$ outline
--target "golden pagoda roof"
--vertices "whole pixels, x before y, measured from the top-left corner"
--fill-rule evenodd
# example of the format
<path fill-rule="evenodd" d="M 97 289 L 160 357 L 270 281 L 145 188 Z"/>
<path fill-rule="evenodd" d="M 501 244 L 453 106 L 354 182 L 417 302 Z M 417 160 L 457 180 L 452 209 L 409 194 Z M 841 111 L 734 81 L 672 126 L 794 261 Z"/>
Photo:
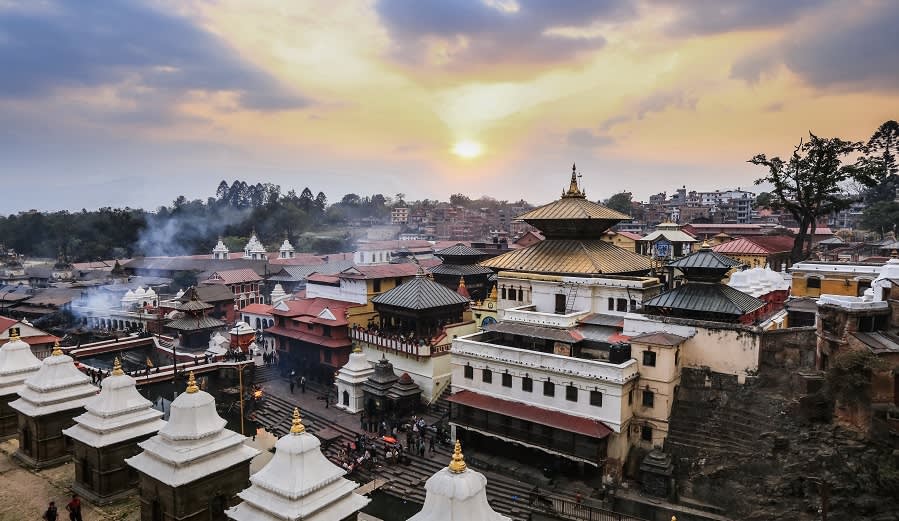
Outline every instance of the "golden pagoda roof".
<path fill-rule="evenodd" d="M 648 271 L 651 267 L 650 259 L 600 240 L 575 240 L 555 239 L 542 241 L 530 247 L 511 251 L 502 255 L 483 261 L 482 265 L 499 270 L 560 274 L 618 274 Z"/>
<path fill-rule="evenodd" d="M 526 221 L 557 220 L 586 219 L 608 220 L 614 221 L 628 220 L 632 217 L 581 197 L 569 196 L 563 196 L 562 198 L 534 209 L 519 216 L 518 219 Z"/>

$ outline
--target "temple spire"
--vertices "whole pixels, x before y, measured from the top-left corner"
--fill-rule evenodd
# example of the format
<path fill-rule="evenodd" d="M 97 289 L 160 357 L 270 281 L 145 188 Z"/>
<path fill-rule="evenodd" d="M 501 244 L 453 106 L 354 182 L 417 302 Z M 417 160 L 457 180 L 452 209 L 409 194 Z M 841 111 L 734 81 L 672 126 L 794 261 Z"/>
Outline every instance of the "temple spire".
<path fill-rule="evenodd" d="M 188 385 L 186 391 L 189 394 L 198 393 L 199 389 L 196 382 L 194 373 L 192 370 L 189 374 Z"/>
<path fill-rule="evenodd" d="M 58 340 L 57 339 L 54 343 L 54 347 L 51 353 L 51 356 L 62 356 L 63 354 L 60 344 Z"/>
<path fill-rule="evenodd" d="M 299 410 L 298 408 L 295 408 L 293 413 L 292 424 L 290 431 L 291 434 L 297 435 L 305 433 L 305 427 L 302 423 Z"/>
<path fill-rule="evenodd" d="M 585 198 L 585 194 L 578 185 L 578 176 L 576 168 L 576 164 L 573 164 L 569 188 L 567 191 L 563 191 L 562 198 Z"/>
<path fill-rule="evenodd" d="M 459 440 L 456 440 L 454 450 L 451 461 L 448 467 L 451 472 L 456 473 L 461 473 L 465 471 L 467 467 L 461 450 L 461 444 Z"/>
<path fill-rule="evenodd" d="M 124 374 L 121 363 L 119 357 L 115 357 L 113 367 L 112 376 L 120 376 Z"/>
<path fill-rule="evenodd" d="M 20 331 L 19 327 L 13 327 L 9 328 L 9 337 L 10 341 L 16 341 L 20 339 Z"/>

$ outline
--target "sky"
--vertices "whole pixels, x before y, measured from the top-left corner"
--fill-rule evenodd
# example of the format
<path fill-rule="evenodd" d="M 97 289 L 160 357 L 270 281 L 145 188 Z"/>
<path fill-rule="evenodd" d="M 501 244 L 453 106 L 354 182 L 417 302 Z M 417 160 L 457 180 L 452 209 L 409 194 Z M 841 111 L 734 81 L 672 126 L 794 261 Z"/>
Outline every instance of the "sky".
<path fill-rule="evenodd" d="M 786 155 L 807 132 L 865 141 L 882 121 L 899 118 L 899 2 L 888 0 L 252 0 L 78 0 L 0 0 L 0 174 L 5 194 L 0 214 L 30 209 L 89 209 L 105 206 L 158 207 L 181 195 L 206 199 L 222 179 L 279 183 L 285 191 L 307 187 L 336 201 L 347 193 L 446 199 L 453 193 L 544 203 L 558 197 L 576 162 L 589 198 L 597 200 L 626 189 L 639 199 L 684 185 L 695 190 L 746 188 L 764 172 L 745 162 L 755 154 Z"/>

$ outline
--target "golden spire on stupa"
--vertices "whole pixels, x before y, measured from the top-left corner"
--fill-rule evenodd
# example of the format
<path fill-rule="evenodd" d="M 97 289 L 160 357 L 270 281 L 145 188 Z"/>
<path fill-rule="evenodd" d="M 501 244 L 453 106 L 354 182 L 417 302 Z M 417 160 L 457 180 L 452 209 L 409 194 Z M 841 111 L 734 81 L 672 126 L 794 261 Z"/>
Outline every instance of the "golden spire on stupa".
<path fill-rule="evenodd" d="M 458 439 L 455 443 L 454 451 L 452 457 L 452 459 L 448 467 L 451 472 L 456 473 L 461 473 L 465 471 L 467 467 L 461 450 L 461 444 Z"/>
<path fill-rule="evenodd" d="M 119 376 L 124 375 L 124 372 L 119 358 L 115 356 L 112 374 L 112 376 Z"/>
<path fill-rule="evenodd" d="M 64 354 L 61 348 L 60 344 L 58 340 L 56 340 L 52 351 L 50 356 L 61 356 Z"/>
<path fill-rule="evenodd" d="M 186 391 L 189 394 L 197 393 L 199 390 L 195 377 L 193 370 L 189 374 L 188 383 Z"/>
<path fill-rule="evenodd" d="M 299 409 L 295 408 L 293 413 L 292 424 L 290 431 L 291 434 L 297 435 L 301 434 L 305 432 L 305 427 L 301 420 Z"/>

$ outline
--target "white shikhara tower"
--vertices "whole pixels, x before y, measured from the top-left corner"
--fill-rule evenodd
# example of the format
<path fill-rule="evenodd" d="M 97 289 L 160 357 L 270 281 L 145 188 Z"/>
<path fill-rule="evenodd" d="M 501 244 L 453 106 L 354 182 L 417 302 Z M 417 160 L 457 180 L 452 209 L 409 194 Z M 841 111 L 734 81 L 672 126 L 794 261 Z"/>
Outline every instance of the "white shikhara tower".
<path fill-rule="evenodd" d="M 295 249 L 292 245 L 286 236 L 279 250 L 279 258 L 284 259 L 291 259 L 295 258 Z"/>
<path fill-rule="evenodd" d="M 33 353 L 29 345 L 19 337 L 19 328 L 10 328 L 10 340 L 0 348 L 0 439 L 17 434 L 17 426 L 16 412 L 8 406 L 10 402 L 17 399 L 26 379 L 38 371 L 41 366 L 41 362 Z"/>
<path fill-rule="evenodd" d="M 267 253 L 262 243 L 260 242 L 254 229 L 249 240 L 244 249 L 244 259 L 259 260 L 263 260 L 267 259 Z"/>
<path fill-rule="evenodd" d="M 212 251 L 213 259 L 218 260 L 228 260 L 230 252 L 226 245 L 225 245 L 221 236 L 220 236 L 216 245 Z"/>
<path fill-rule="evenodd" d="M 250 478 L 252 485 L 237 495 L 244 501 L 227 511 L 229 519 L 236 521 L 339 521 L 355 514 L 368 503 L 369 499 L 353 492 L 359 485 L 343 477 L 346 472 L 326 459 L 321 450 L 318 438 L 307 432 L 301 421 L 299 411 L 295 409 L 290 432 L 276 442 L 274 455 L 268 464 Z"/>
<path fill-rule="evenodd" d="M 433 475 L 425 483 L 426 495 L 424 505 L 420 512 L 411 517 L 408 521 L 510 521 L 510 518 L 497 513 L 489 505 L 486 495 L 486 479 L 482 474 L 467 467 L 462 454 L 460 441 L 456 441 L 454 452 L 450 464 Z"/>
<path fill-rule="evenodd" d="M 357 344 L 350 356 L 347 363 L 339 370 L 335 379 L 335 384 L 337 388 L 337 402 L 336 407 L 343 409 L 352 414 L 359 412 L 363 409 L 364 394 L 363 389 L 363 384 L 374 372 L 374 368 Z"/>

